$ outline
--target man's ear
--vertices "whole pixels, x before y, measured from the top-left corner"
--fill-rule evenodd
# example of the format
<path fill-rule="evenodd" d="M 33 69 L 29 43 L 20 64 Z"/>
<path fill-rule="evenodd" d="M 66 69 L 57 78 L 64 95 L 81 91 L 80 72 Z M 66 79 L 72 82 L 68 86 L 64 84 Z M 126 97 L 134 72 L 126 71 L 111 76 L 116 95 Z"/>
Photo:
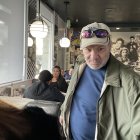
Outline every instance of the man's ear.
<path fill-rule="evenodd" d="M 113 44 L 111 40 L 110 40 L 108 45 L 110 49 L 112 48 L 112 44 Z"/>

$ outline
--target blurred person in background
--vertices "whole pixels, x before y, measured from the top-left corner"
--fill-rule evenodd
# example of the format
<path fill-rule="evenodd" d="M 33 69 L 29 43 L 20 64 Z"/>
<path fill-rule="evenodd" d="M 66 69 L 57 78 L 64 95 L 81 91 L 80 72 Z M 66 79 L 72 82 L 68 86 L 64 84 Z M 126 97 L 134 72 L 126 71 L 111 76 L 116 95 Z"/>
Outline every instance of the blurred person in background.
<path fill-rule="evenodd" d="M 22 97 L 27 98 L 38 100 L 43 100 L 52 101 L 63 102 L 64 100 L 64 96 L 57 88 L 50 85 L 51 81 L 53 77 L 51 73 L 48 70 L 44 70 L 40 72 L 39 77 L 39 81 L 34 82 L 32 85 L 25 90 L 24 95 L 24 96 Z"/>
<path fill-rule="evenodd" d="M 70 80 L 73 73 L 74 67 L 75 66 L 71 66 L 69 70 L 65 72 L 64 76 L 65 80 Z"/>
<path fill-rule="evenodd" d="M 51 86 L 55 87 L 61 91 L 62 92 L 66 93 L 68 86 L 67 82 L 66 82 L 61 73 L 61 68 L 58 66 L 54 66 L 52 74 L 53 74 L 53 77 L 50 84 L 51 84 Z"/>

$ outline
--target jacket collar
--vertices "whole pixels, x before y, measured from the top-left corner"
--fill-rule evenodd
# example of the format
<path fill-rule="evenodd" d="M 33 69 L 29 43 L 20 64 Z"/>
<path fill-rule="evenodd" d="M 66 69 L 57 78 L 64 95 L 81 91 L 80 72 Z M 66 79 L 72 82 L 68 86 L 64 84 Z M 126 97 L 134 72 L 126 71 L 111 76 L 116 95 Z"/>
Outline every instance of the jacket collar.
<path fill-rule="evenodd" d="M 105 77 L 105 81 L 106 85 L 110 85 L 114 86 L 119 87 L 121 86 L 120 77 L 120 61 L 118 64 L 118 59 L 117 61 L 111 53 L 110 56 L 108 63 Z M 80 65 L 79 70 L 79 75 L 78 73 L 79 77 L 80 77 L 86 65 L 86 63 L 84 63 Z"/>
<path fill-rule="evenodd" d="M 118 60 L 115 59 L 117 58 L 113 58 L 115 57 L 111 55 L 113 54 L 111 54 L 109 59 L 107 68 L 105 77 L 105 81 L 107 85 L 112 85 L 113 86 L 120 87 L 121 86 L 120 75 L 120 61 L 118 64 Z"/>

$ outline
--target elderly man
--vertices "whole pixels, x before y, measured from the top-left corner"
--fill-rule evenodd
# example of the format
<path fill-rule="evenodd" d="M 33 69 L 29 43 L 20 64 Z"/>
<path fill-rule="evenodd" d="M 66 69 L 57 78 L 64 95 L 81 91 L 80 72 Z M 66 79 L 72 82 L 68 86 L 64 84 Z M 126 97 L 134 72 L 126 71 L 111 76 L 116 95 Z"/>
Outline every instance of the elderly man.
<path fill-rule="evenodd" d="M 83 52 L 85 62 L 82 63 L 76 66 L 71 80 L 69 86 L 65 100 L 61 108 L 60 123 L 62 124 L 66 138 L 68 140 L 136 140 L 140 139 L 140 119 L 139 115 L 140 109 L 140 77 L 134 72 L 128 69 L 128 67 L 124 65 L 113 57 L 110 52 L 111 46 L 111 34 L 110 30 L 108 26 L 102 23 L 97 23 L 95 22 L 82 28 L 81 35 L 80 34 L 81 42 L 80 48 Z"/>

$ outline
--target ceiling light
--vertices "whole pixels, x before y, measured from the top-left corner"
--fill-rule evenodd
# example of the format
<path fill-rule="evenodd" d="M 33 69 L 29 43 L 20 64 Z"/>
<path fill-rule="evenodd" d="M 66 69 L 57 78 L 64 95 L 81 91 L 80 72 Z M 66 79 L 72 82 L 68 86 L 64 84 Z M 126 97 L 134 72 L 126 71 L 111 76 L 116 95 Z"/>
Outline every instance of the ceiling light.
<path fill-rule="evenodd" d="M 28 37 L 28 47 L 32 47 L 33 43 L 33 39 L 30 37 Z"/>
<path fill-rule="evenodd" d="M 114 9 L 112 8 L 106 8 L 105 11 L 105 13 L 109 13 L 114 11 Z"/>
<path fill-rule="evenodd" d="M 116 27 L 116 30 L 120 30 L 120 27 Z"/>
<path fill-rule="evenodd" d="M 38 38 L 45 38 L 46 37 L 48 32 L 48 28 L 47 24 L 43 19 L 43 17 L 41 17 L 40 10 L 40 0 L 37 0 L 37 8 L 38 6 L 37 10 L 38 10 L 36 14 L 36 19 L 34 19 L 34 21 L 30 26 L 30 32 L 33 37 Z"/>
<path fill-rule="evenodd" d="M 66 17 L 65 24 L 64 37 L 60 39 L 59 43 L 61 47 L 65 47 L 66 48 L 70 46 L 70 41 L 67 36 L 67 27 L 68 29 L 67 25 L 68 27 L 67 13 L 67 6 L 69 3 L 69 1 L 65 1 L 64 3 L 66 7 L 65 9 L 66 11 L 66 15 L 65 19 Z"/>
<path fill-rule="evenodd" d="M 60 39 L 59 43 L 61 47 L 66 47 L 66 48 L 70 46 L 70 40 L 66 37 L 64 37 Z"/>
<path fill-rule="evenodd" d="M 77 22 L 80 20 L 76 19 L 76 23 Z"/>

